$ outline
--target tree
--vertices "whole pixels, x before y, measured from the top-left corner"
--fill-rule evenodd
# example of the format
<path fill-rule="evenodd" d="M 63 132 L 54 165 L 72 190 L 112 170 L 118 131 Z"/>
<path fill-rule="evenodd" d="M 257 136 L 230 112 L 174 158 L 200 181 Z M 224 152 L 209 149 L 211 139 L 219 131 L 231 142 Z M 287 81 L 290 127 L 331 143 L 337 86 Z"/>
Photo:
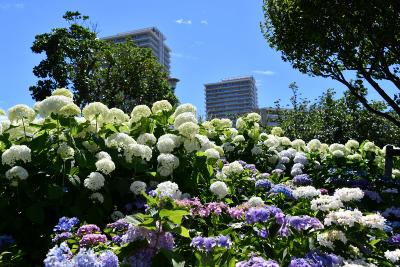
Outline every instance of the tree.
<path fill-rule="evenodd" d="M 132 41 L 120 44 L 99 40 L 95 31 L 88 24 L 88 17 L 82 15 L 78 12 L 68 12 L 62 17 L 70 24 L 67 28 L 57 28 L 48 33 L 37 35 L 31 48 L 34 53 L 44 53 L 45 57 L 33 70 L 34 75 L 38 77 L 37 84 L 29 88 L 34 99 L 38 101 L 42 100 L 51 94 L 56 88 L 65 87 L 73 91 L 76 103 L 82 106 L 92 101 L 101 101 L 111 107 L 117 107 L 129 112 L 136 104 L 151 104 L 158 100 L 164 99 L 168 100 L 173 104 L 177 103 L 177 99 L 169 87 L 167 74 L 149 49 L 137 47 Z"/>
<path fill-rule="evenodd" d="M 383 88 L 383 84 L 393 86 L 396 90 L 400 90 L 399 66 L 400 62 L 400 2 L 396 0 L 372 0 L 368 1 L 358 0 L 326 1 L 308 0 L 264 0 L 263 8 L 265 20 L 261 25 L 264 36 L 272 48 L 282 52 L 283 61 L 289 61 L 293 67 L 312 76 L 329 77 L 345 85 L 351 93 L 367 110 L 385 118 L 400 127 L 400 94 L 389 96 L 388 90 Z M 370 87 L 376 91 L 393 111 L 390 113 L 385 110 L 377 109 L 366 97 L 366 87 Z"/>
<path fill-rule="evenodd" d="M 354 139 L 360 141 L 369 140 L 380 146 L 388 144 L 399 145 L 400 133 L 395 125 L 380 116 L 371 113 L 361 105 L 360 101 L 348 91 L 340 98 L 335 97 L 335 91 L 329 88 L 324 94 L 314 101 L 302 98 L 296 83 L 292 83 L 289 87 L 292 89 L 291 106 L 287 109 L 282 109 L 278 100 L 277 105 L 279 126 L 285 131 L 285 135 L 292 139 L 300 138 L 306 141 L 309 141 L 315 138 L 326 143 L 345 143 L 350 139 Z M 381 111 L 389 110 L 383 102 L 373 101 L 370 105 L 375 109 Z M 388 113 L 394 115 L 392 110 Z"/>

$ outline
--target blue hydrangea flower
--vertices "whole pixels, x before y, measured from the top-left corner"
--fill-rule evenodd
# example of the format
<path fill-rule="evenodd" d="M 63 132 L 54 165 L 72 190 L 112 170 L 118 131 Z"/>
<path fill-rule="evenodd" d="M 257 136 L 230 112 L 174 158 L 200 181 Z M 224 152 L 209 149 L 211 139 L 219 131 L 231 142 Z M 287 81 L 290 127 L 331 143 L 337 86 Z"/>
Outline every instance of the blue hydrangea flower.
<path fill-rule="evenodd" d="M 14 244 L 15 242 L 14 238 L 10 235 L 6 235 L 8 234 L 4 235 L 1 235 L 0 238 L 0 248 L 2 248 L 4 246 Z"/>
<path fill-rule="evenodd" d="M 228 236 L 225 236 L 221 235 L 217 237 L 217 245 L 220 247 L 230 248 L 232 242 L 231 241 Z"/>
<path fill-rule="evenodd" d="M 47 267 L 61 266 L 70 267 L 74 266 L 71 261 L 70 261 L 72 257 L 72 253 L 65 241 L 58 246 L 56 246 L 49 250 L 44 261 L 44 266 Z"/>
<path fill-rule="evenodd" d="M 74 266 L 79 267 L 102 267 L 102 265 L 94 251 L 90 249 L 86 250 L 85 248 L 81 249 L 80 249 L 79 253 L 74 256 L 73 261 Z"/>
<path fill-rule="evenodd" d="M 74 226 L 78 225 L 79 223 L 79 219 L 75 217 L 71 218 L 65 217 L 61 217 L 58 222 L 58 223 L 53 229 L 54 232 L 70 232 Z"/>
<path fill-rule="evenodd" d="M 389 244 L 394 245 L 400 245 L 400 234 L 396 234 L 392 236 L 388 239 Z"/>
<path fill-rule="evenodd" d="M 305 186 L 310 185 L 312 184 L 312 180 L 310 176 L 307 174 L 299 174 L 294 177 L 292 181 L 293 183 L 294 184 L 298 186 Z"/>
<path fill-rule="evenodd" d="M 270 181 L 266 179 L 260 179 L 262 180 L 257 180 L 255 184 L 255 187 L 259 189 L 263 189 L 268 190 L 270 189 L 272 185 L 271 181 Z"/>
<path fill-rule="evenodd" d="M 119 265 L 118 257 L 115 254 L 115 253 L 109 250 L 102 252 L 99 257 L 101 264 L 102 267 L 118 267 Z"/>
<path fill-rule="evenodd" d="M 292 199 L 293 198 L 292 189 L 287 186 L 280 184 L 272 186 L 270 193 L 281 193 L 287 197 Z"/>

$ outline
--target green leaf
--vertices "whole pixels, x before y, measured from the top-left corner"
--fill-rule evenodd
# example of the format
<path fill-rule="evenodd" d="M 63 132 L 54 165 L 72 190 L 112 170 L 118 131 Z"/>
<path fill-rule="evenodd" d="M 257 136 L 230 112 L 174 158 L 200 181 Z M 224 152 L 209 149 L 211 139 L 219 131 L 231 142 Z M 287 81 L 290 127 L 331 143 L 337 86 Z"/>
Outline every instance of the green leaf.
<path fill-rule="evenodd" d="M 190 238 L 190 234 L 187 228 L 183 227 L 184 226 L 180 226 L 176 228 L 172 230 L 172 231 L 177 233 L 183 237 Z"/>
<path fill-rule="evenodd" d="M 170 221 L 176 224 L 180 225 L 182 221 L 182 219 L 184 215 L 188 215 L 190 213 L 186 210 L 171 210 L 163 209 L 161 210 L 160 210 L 159 214 L 161 218 L 166 218 Z"/>

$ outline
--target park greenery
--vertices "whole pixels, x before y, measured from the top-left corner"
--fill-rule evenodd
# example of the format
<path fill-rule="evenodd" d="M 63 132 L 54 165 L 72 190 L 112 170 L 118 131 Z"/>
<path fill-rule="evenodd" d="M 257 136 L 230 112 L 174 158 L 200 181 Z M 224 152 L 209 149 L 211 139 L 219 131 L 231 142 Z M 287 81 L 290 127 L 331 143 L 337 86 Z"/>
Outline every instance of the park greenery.
<path fill-rule="evenodd" d="M 400 3 L 396 0 L 383 1 L 379 0 L 364 1 L 358 0 L 329 1 L 289 0 L 264 0 L 263 9 L 265 21 L 261 24 L 264 36 L 271 47 L 282 53 L 282 59 L 291 63 L 294 68 L 309 75 L 330 78 L 347 87 L 350 93 L 370 112 L 383 117 L 400 128 L 400 93 L 400 79 L 398 75 L 400 65 Z M 388 112 L 370 102 L 366 95 L 367 89 L 374 90 L 393 112 Z M 394 91 L 393 95 L 389 95 Z"/>
<path fill-rule="evenodd" d="M 36 101 L 40 101 L 51 95 L 51 92 L 60 87 L 65 87 L 72 90 L 77 104 L 81 106 L 94 101 L 101 101 L 111 107 L 116 107 L 128 112 L 137 104 L 151 104 L 157 100 L 166 99 L 173 104 L 177 104 L 177 99 L 169 87 L 168 80 L 168 75 L 162 65 L 160 65 L 150 49 L 139 48 L 130 40 L 124 43 L 118 43 L 108 42 L 98 38 L 96 31 L 96 27 L 88 22 L 89 17 L 82 15 L 78 12 L 67 11 L 63 17 L 69 25 L 68 27 L 51 29 L 51 32 L 37 35 L 31 48 L 33 53 L 44 54 L 44 58 L 32 71 L 38 79 L 37 83 L 29 88 L 32 96 Z"/>
<path fill-rule="evenodd" d="M 344 93 L 341 97 L 338 97 L 333 89 L 328 89 L 319 98 L 312 101 L 303 97 L 296 83 L 289 84 L 289 87 L 294 93 L 290 99 L 290 105 L 283 106 L 279 100 L 276 104 L 276 112 L 279 117 L 275 120 L 284 131 L 287 137 L 292 139 L 299 138 L 308 141 L 318 138 L 321 142 L 332 143 L 336 142 L 343 143 L 350 139 L 354 139 L 359 141 L 366 140 L 372 140 L 378 145 L 383 146 L 389 144 L 400 146 L 400 132 L 398 127 L 385 118 L 372 113 L 362 106 L 359 100 L 348 91 Z M 370 104 L 373 108 L 382 112 L 387 112 L 396 118 L 396 114 L 382 101 L 372 101 Z"/>
<path fill-rule="evenodd" d="M 31 107 L 24 105 L 16 105 L 7 111 L 8 120 L 2 121 L 0 131 L 0 213 L 5 214 L 0 223 L 0 262 L 6 266 L 180 266 L 395 266 L 400 263 L 399 193 L 400 162 L 396 159 L 392 177 L 383 177 L 385 149 L 369 141 L 348 140 L 344 143 L 325 144 L 316 138 L 307 142 L 300 139 L 289 139 L 279 126 L 266 133 L 259 125 L 261 117 L 254 112 L 237 119 L 235 128 L 229 119 L 215 119 L 198 123 L 195 106 L 183 104 L 175 108 L 166 100 L 158 101 L 151 106 L 136 105 L 129 114 L 117 108 L 110 108 L 99 102 L 89 103 L 81 109 L 73 101 L 73 94 L 68 89 L 57 89 L 47 98 Z"/>

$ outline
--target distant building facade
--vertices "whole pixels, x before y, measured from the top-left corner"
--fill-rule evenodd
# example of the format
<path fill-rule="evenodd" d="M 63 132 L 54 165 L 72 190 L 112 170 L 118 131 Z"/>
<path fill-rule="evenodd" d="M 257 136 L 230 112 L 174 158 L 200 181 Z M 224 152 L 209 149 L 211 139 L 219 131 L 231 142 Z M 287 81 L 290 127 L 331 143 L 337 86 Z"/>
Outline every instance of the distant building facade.
<path fill-rule="evenodd" d="M 275 126 L 279 126 L 278 117 L 279 119 L 278 110 L 278 109 L 274 107 L 264 107 L 266 108 L 261 108 L 256 111 L 257 113 L 261 115 L 261 120 L 260 122 L 261 126 L 269 126 L 273 127 Z M 281 111 L 286 111 L 290 109 L 284 108 L 280 108 Z"/>
<path fill-rule="evenodd" d="M 109 36 L 102 38 L 104 40 L 112 41 L 116 43 L 121 43 L 125 41 L 130 38 L 137 46 L 145 48 L 150 48 L 160 64 L 164 66 L 166 72 L 170 75 L 170 66 L 171 50 L 165 43 L 166 37 L 155 27 L 150 27 L 148 28 L 140 29 Z"/>
<path fill-rule="evenodd" d="M 257 86 L 256 88 L 254 76 L 247 76 L 243 77 L 225 79 L 219 82 L 205 84 L 206 111 L 208 119 L 217 118 L 228 118 L 235 119 L 240 115 L 245 113 L 254 112 L 258 107 Z"/>

